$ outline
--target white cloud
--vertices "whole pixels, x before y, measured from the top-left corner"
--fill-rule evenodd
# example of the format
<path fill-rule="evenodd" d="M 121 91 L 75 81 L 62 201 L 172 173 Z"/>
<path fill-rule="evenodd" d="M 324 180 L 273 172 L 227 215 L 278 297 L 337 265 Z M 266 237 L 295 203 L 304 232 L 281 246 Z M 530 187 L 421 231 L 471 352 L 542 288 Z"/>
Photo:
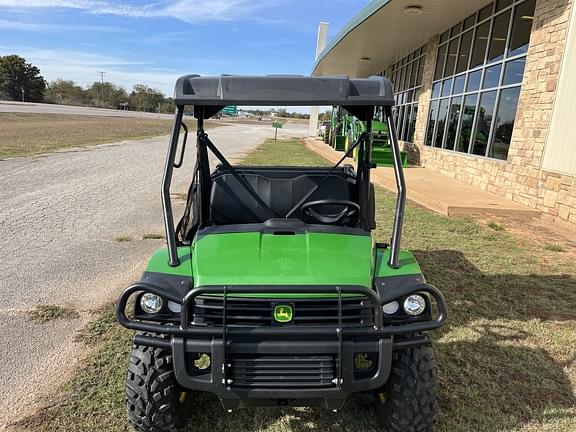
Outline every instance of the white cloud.
<path fill-rule="evenodd" d="M 51 8 L 74 9 L 97 15 L 113 15 L 131 17 L 168 17 L 191 23 L 205 21 L 226 21 L 246 19 L 251 19 L 257 11 L 277 5 L 281 0 L 269 0 L 265 2 L 260 2 L 252 0 L 164 0 L 143 5 L 137 5 L 116 0 L 0 0 L 0 8 L 27 9 L 47 9 Z"/>
<path fill-rule="evenodd" d="M 126 28 L 107 26 L 83 25 L 62 25 L 46 23 L 16 21 L 12 20 L 0 19 L 0 30 L 6 30 L 32 32 L 54 32 L 63 31 L 67 32 L 74 31 L 106 33 L 127 33 L 131 31 Z"/>

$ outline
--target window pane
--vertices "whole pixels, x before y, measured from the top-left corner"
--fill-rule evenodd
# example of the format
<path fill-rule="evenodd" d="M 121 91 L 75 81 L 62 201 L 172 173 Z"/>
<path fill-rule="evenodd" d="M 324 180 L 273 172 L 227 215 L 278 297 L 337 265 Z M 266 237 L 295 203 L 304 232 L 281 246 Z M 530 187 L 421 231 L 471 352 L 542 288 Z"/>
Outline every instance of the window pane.
<path fill-rule="evenodd" d="M 416 123 L 417 112 L 418 110 L 418 106 L 416 103 L 413 107 L 411 114 L 409 127 L 408 134 L 407 138 L 405 139 L 410 142 L 412 142 L 413 141 Z"/>
<path fill-rule="evenodd" d="M 479 11 L 478 16 L 478 21 L 482 21 L 483 19 L 487 18 L 492 15 L 493 7 L 493 3 L 490 4 Z"/>
<path fill-rule="evenodd" d="M 461 42 L 460 51 L 457 63 L 456 69 L 456 73 L 460 73 L 466 70 L 468 66 L 471 48 L 472 39 L 473 31 L 468 31 L 461 36 Z"/>
<path fill-rule="evenodd" d="M 411 88 L 410 87 L 410 85 L 412 73 L 412 64 L 414 63 L 409 63 L 407 66 L 406 78 L 405 83 L 405 89 Z"/>
<path fill-rule="evenodd" d="M 468 79 L 467 88 L 467 92 L 474 91 L 478 90 L 480 86 L 481 76 L 482 71 L 478 70 L 469 74 Z"/>
<path fill-rule="evenodd" d="M 449 99 L 441 99 L 438 111 L 437 129 L 434 144 L 434 146 L 439 148 L 442 147 L 442 142 L 444 137 L 444 133 L 446 124 L 447 114 L 449 102 Z"/>
<path fill-rule="evenodd" d="M 484 156 L 486 152 L 493 115 L 496 98 L 496 91 L 489 91 L 481 94 L 474 137 L 472 151 L 473 154 Z"/>
<path fill-rule="evenodd" d="M 452 79 L 448 79 L 443 81 L 442 96 L 447 96 L 451 95 L 451 91 Z"/>
<path fill-rule="evenodd" d="M 477 98 L 477 94 L 473 94 L 465 97 L 463 106 L 463 110 L 460 133 L 458 137 L 456 145 L 455 150 L 467 153 L 471 135 L 476 108 Z"/>
<path fill-rule="evenodd" d="M 461 22 L 451 28 L 450 33 L 451 37 L 453 37 L 459 34 L 462 30 L 462 24 Z"/>
<path fill-rule="evenodd" d="M 476 16 L 476 14 L 474 14 L 469 17 L 465 19 L 463 25 L 463 29 L 465 30 L 471 27 L 475 24 Z"/>
<path fill-rule="evenodd" d="M 520 59 L 511 61 L 506 63 L 505 68 L 503 81 L 503 85 L 507 85 L 514 84 L 522 82 L 525 65 L 525 57 Z"/>
<path fill-rule="evenodd" d="M 406 105 L 405 110 L 402 128 L 402 138 L 405 142 L 407 139 L 409 122 L 410 120 L 410 113 L 412 105 Z"/>
<path fill-rule="evenodd" d="M 447 45 L 444 45 L 439 48 L 434 77 L 435 80 L 441 78 L 442 76 L 444 64 L 446 57 Z"/>
<path fill-rule="evenodd" d="M 443 77 L 454 75 L 454 68 L 456 63 L 458 51 L 458 47 L 459 39 L 457 38 L 452 40 L 449 44 L 447 61 Z"/>
<path fill-rule="evenodd" d="M 496 11 L 499 11 L 509 6 L 513 3 L 513 0 L 498 0 L 496 3 Z"/>
<path fill-rule="evenodd" d="M 440 35 L 440 43 L 442 43 L 448 40 L 449 38 L 449 30 Z"/>
<path fill-rule="evenodd" d="M 502 65 L 500 64 L 493 66 L 485 69 L 485 73 L 484 80 L 482 88 L 485 89 L 492 88 L 498 86 L 500 77 L 501 69 Z"/>
<path fill-rule="evenodd" d="M 502 59 L 504 54 L 510 19 L 511 11 L 507 11 L 495 17 L 494 21 L 488 56 L 488 61 L 494 61 Z"/>
<path fill-rule="evenodd" d="M 433 84 L 432 91 L 432 98 L 436 98 L 440 96 L 441 82 L 437 82 Z"/>
<path fill-rule="evenodd" d="M 421 85 L 422 81 L 424 65 L 424 61 L 425 57 L 422 57 L 420 60 L 419 64 L 417 80 L 416 79 L 416 84 L 417 86 Z"/>
<path fill-rule="evenodd" d="M 465 79 L 465 75 L 461 75 L 454 78 L 454 84 L 452 94 L 458 94 L 463 92 L 464 90 Z"/>
<path fill-rule="evenodd" d="M 419 87 L 414 90 L 414 101 L 419 101 L 419 99 L 421 92 L 421 87 L 420 89 Z"/>
<path fill-rule="evenodd" d="M 527 0 L 527 1 L 517 6 L 514 13 L 511 37 L 508 56 L 512 56 L 522 54 L 527 52 L 533 19 L 535 4 L 535 0 Z"/>
<path fill-rule="evenodd" d="M 489 34 L 490 24 L 489 22 L 485 22 L 485 23 L 477 27 L 473 50 L 472 53 L 470 68 L 473 68 L 480 65 L 484 63 L 486 48 Z"/>
<path fill-rule="evenodd" d="M 453 150 L 455 145 L 457 128 L 460 116 L 461 108 L 462 97 L 461 96 L 452 98 L 449 109 L 448 117 L 448 121 L 446 143 L 445 148 L 448 149 Z"/>
<path fill-rule="evenodd" d="M 406 68 L 404 67 L 402 67 L 401 72 L 401 76 L 399 90 L 401 91 L 405 89 L 405 80 Z"/>
<path fill-rule="evenodd" d="M 404 113 L 405 106 L 400 106 L 398 112 L 399 113 L 396 125 L 396 127 L 398 135 L 398 139 L 402 140 L 403 139 L 401 134 L 402 132 L 402 124 Z"/>
<path fill-rule="evenodd" d="M 426 141 L 426 145 L 431 146 L 432 144 L 434 130 L 436 122 L 436 119 L 438 107 L 438 101 L 432 101 L 430 104 L 427 135 Z"/>
<path fill-rule="evenodd" d="M 418 73 L 418 60 L 417 60 L 412 63 L 411 76 L 410 83 L 410 87 L 415 87 L 416 85 L 416 81 Z"/>
<path fill-rule="evenodd" d="M 489 156 L 497 159 L 506 160 L 511 140 L 520 91 L 520 87 L 505 89 L 501 91 L 500 98 L 496 115 L 494 128 L 495 130 L 493 141 L 489 152 Z"/>

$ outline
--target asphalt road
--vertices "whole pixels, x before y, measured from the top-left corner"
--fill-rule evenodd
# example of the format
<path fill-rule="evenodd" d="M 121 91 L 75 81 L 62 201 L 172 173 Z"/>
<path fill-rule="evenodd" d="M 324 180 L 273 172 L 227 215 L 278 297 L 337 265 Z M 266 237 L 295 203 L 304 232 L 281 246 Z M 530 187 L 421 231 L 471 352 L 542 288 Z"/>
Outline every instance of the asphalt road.
<path fill-rule="evenodd" d="M 0 161 L 0 307 L 0 426 L 28 412 L 42 400 L 42 395 L 55 389 L 73 370 L 82 355 L 82 346 L 74 342 L 75 332 L 92 318 L 95 310 L 116 297 L 122 288 L 137 279 L 152 251 L 163 245 L 163 240 L 142 240 L 144 233 L 162 233 L 160 194 L 161 179 L 168 138 L 157 138 L 70 150 L 39 157 L 24 157 Z M 209 130 L 209 135 L 227 157 L 239 157 L 272 135 L 272 128 L 255 125 L 236 125 Z M 26 312 L 38 304 L 54 304 L 72 308 L 80 313 L 80 318 L 55 320 L 44 324 L 30 321 Z M 175 172 L 172 191 L 185 193 L 194 161 L 193 147 L 189 146 L 184 166 Z M 280 136 L 304 136 L 306 126 L 286 125 L 279 132 Z M 118 236 L 130 236 L 132 241 L 118 242 L 113 239 Z M 183 200 L 174 199 L 176 211 L 182 210 Z"/>
<path fill-rule="evenodd" d="M 127 111 L 99 108 L 37 103 L 18 102 L 12 101 L 0 101 L 0 113 L 28 113 L 51 114 L 74 115 L 125 117 L 130 117 L 158 119 L 172 119 L 174 115 L 168 114 L 162 114 L 132 111 Z"/>

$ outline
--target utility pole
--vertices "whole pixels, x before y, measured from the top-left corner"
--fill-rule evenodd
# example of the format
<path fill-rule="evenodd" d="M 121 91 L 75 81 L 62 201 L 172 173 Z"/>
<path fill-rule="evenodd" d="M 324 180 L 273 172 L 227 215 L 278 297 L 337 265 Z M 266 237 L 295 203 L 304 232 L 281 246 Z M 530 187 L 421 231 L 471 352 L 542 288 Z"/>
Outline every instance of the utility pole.
<path fill-rule="evenodd" d="M 104 91 L 103 93 L 104 87 L 104 76 L 106 72 L 100 71 L 97 72 L 97 73 L 100 77 L 101 84 L 100 93 L 101 93 L 99 96 L 97 91 L 97 95 L 98 103 L 101 98 L 103 101 Z"/>

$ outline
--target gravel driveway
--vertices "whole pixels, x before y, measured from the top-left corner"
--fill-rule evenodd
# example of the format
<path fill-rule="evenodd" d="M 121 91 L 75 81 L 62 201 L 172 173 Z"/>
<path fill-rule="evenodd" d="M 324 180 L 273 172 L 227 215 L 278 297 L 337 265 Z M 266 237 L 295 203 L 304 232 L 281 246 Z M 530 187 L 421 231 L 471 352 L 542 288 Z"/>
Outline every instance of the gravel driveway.
<path fill-rule="evenodd" d="M 138 277 L 153 250 L 163 245 L 163 240 L 142 240 L 144 234 L 162 232 L 160 196 L 161 179 L 168 138 L 156 138 L 67 151 L 40 157 L 14 158 L 0 163 L 0 426 L 26 413 L 41 399 L 41 395 L 63 381 L 82 357 L 81 346 L 74 342 L 75 332 L 94 316 L 91 312 L 116 297 L 120 290 Z M 227 157 L 237 157 L 255 147 L 274 132 L 271 127 L 240 125 L 209 130 L 209 135 Z M 72 308 L 80 313 L 79 318 L 54 320 L 43 324 L 30 321 L 25 313 L 37 304 L 55 304 Z M 175 171 L 172 192 L 185 192 L 194 161 L 193 149 L 190 145 L 184 167 Z M 278 132 L 284 136 L 304 136 L 306 126 L 286 125 Z M 175 210 L 181 210 L 184 201 L 175 199 Z M 131 241 L 117 241 L 119 236 L 130 237 Z"/>

